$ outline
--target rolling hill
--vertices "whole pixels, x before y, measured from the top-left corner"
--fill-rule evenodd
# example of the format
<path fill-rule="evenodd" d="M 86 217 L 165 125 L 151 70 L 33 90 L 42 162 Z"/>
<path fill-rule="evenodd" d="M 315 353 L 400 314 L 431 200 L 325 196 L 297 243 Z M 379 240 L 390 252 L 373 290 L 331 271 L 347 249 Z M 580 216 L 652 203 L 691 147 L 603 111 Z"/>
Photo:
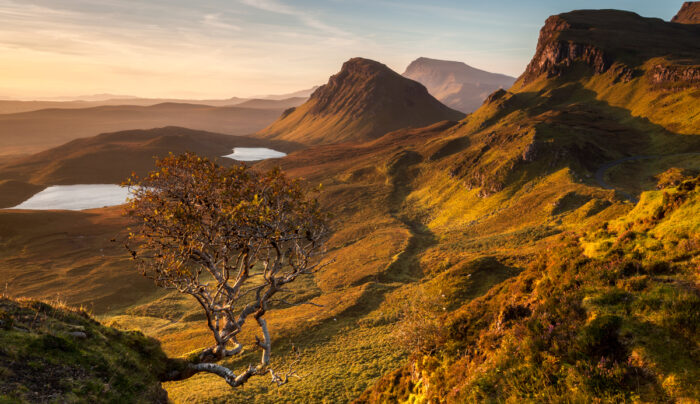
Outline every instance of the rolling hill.
<path fill-rule="evenodd" d="M 230 99 L 218 100 L 196 100 L 144 98 L 129 97 L 98 99 L 91 99 L 87 96 L 86 99 L 66 100 L 62 101 L 56 100 L 0 100 L 0 114 L 10 114 L 42 110 L 43 109 L 74 109 L 91 108 L 105 106 L 122 106 L 126 105 L 135 106 L 151 106 L 166 103 L 195 104 L 213 106 L 233 106 L 248 100 L 235 97 Z"/>
<path fill-rule="evenodd" d="M 190 151 L 207 158 L 216 159 L 230 153 L 233 147 L 266 147 L 287 152 L 298 149 L 299 145 L 282 141 L 273 141 L 242 136 L 226 135 L 177 127 L 165 127 L 155 129 L 122 131 L 74 140 L 63 145 L 0 165 L 0 188 L 3 192 L 0 201 L 0 208 L 14 206 L 42 188 L 51 185 L 88 184 L 121 184 L 132 172 L 142 176 L 154 168 L 154 157 L 163 157 L 169 153 L 180 154 Z"/>
<path fill-rule="evenodd" d="M 315 90 L 307 102 L 296 108 L 290 108 L 276 121 L 256 134 L 258 137 L 285 140 L 308 144 L 335 143 L 346 141 L 361 141 L 376 138 L 390 131 L 408 127 L 422 127 L 439 121 L 461 119 L 463 114 L 446 107 L 430 95 L 423 85 L 401 76 L 384 65 L 368 59 L 354 58 L 344 63 L 340 72 L 330 78 L 327 84 Z"/>
<path fill-rule="evenodd" d="M 507 89 L 515 82 L 515 78 L 506 75 L 493 73 L 474 68 L 462 62 L 439 60 L 421 57 L 409 64 L 402 76 L 419 82 L 424 85 L 433 96 L 449 107 L 465 113 L 469 113 L 477 109 L 491 93 L 501 88 Z"/>
<path fill-rule="evenodd" d="M 263 128 L 278 117 L 283 109 L 266 108 L 262 109 L 235 107 L 214 107 L 205 105 L 170 103 L 164 103 L 151 106 L 131 106 L 127 105 L 72 109 L 48 109 L 30 112 L 0 115 L 0 153 L 9 155 L 34 153 L 54 147 L 78 138 L 93 136 L 100 133 L 134 129 L 147 129 L 166 126 L 181 126 L 200 130 L 237 135 L 246 135 Z"/>

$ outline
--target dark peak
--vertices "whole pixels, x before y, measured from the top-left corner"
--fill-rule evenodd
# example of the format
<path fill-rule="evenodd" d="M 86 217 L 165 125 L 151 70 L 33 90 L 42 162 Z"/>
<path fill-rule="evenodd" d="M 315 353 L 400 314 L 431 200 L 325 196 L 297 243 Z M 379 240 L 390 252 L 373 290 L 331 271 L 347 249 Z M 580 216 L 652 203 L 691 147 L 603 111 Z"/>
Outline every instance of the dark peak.
<path fill-rule="evenodd" d="M 657 18 L 644 18 L 633 12 L 614 10 L 578 10 L 549 17 L 541 29 L 535 55 L 521 77 L 524 85 L 543 75 L 550 77 L 560 76 L 577 63 L 583 63 L 592 69 L 594 73 L 604 73 L 617 63 L 620 70 L 619 75 L 624 80 L 631 78 L 633 69 L 654 57 L 664 57 L 670 60 L 679 59 L 696 59 L 700 48 L 697 38 L 700 33 L 700 26 L 672 24 Z"/>
<path fill-rule="evenodd" d="M 331 82 L 350 77 L 360 80 L 379 77 L 385 78 L 392 77 L 398 78 L 400 76 L 387 66 L 379 62 L 373 60 L 357 57 L 349 60 L 344 63 L 339 73 L 331 77 Z"/>
<path fill-rule="evenodd" d="M 345 62 L 339 72 L 331 77 L 326 85 L 320 87 L 311 95 L 310 99 L 316 101 L 313 112 L 336 113 L 341 112 L 345 109 L 356 115 L 385 103 L 390 103 L 396 101 L 395 97 L 430 97 L 425 87 L 421 84 L 403 77 L 382 63 L 368 59 L 357 57 Z"/>
<path fill-rule="evenodd" d="M 671 22 L 677 23 L 688 24 L 700 24 L 700 1 L 695 1 L 691 2 L 685 2 L 682 6 L 678 13 L 672 18 Z"/>
<path fill-rule="evenodd" d="M 401 78 L 401 76 L 382 63 L 369 59 L 359 57 L 355 57 L 343 63 L 341 70 L 336 74 L 330 77 L 327 84 L 319 87 L 311 94 L 311 99 L 327 98 L 329 93 L 333 93 L 338 91 L 365 90 L 357 87 L 364 86 L 369 82 L 380 80 L 385 81 L 392 78 Z"/>

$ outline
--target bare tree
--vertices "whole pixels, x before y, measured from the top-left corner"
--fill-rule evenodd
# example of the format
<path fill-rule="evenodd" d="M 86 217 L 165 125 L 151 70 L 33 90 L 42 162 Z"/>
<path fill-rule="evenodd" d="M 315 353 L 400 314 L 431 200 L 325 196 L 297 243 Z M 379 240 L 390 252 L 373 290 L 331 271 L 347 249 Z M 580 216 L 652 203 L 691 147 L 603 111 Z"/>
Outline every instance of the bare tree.
<path fill-rule="evenodd" d="M 157 162 L 157 170 L 142 180 L 134 176 L 127 182 L 134 194 L 126 213 L 136 219 L 137 227 L 129 235 L 127 246 L 142 273 L 155 281 L 158 286 L 191 295 L 204 310 L 208 327 L 214 338 L 214 344 L 201 352 L 195 360 L 168 376 L 166 380 L 179 380 L 200 372 L 208 372 L 221 376 L 233 387 L 242 385 L 255 375 L 270 374 L 273 383 L 285 384 L 294 373 L 293 369 L 281 376 L 270 368 L 271 338 L 265 316 L 272 303 L 283 300 L 274 296 L 301 276 L 319 270 L 319 259 L 327 232 L 326 217 L 315 198 L 310 198 L 298 180 L 289 180 L 278 168 L 262 174 L 243 165 L 224 167 L 192 154 L 180 156 L 170 156 Z M 228 368 L 213 362 L 243 353 L 243 345 L 238 339 L 243 327 L 248 322 L 256 323 L 260 335 L 256 337 L 256 346 L 263 351 L 260 361 L 237 374 Z"/>

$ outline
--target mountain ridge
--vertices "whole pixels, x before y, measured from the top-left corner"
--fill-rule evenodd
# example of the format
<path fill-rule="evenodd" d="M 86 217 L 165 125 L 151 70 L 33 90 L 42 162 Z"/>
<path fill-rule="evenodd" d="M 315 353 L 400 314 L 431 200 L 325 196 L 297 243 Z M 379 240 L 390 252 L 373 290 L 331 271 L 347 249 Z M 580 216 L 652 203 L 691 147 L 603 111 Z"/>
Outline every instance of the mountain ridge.
<path fill-rule="evenodd" d="M 431 94 L 446 105 L 454 109 L 467 113 L 474 111 L 481 105 L 486 97 L 494 91 L 500 88 L 508 88 L 515 82 L 515 78 L 503 74 L 493 73 L 470 66 L 463 62 L 440 60 L 423 57 L 419 57 L 408 65 L 403 76 L 420 82 L 426 86 Z"/>
<path fill-rule="evenodd" d="M 361 141 L 378 137 L 390 131 L 407 127 L 419 127 L 443 120 L 460 120 L 464 115 L 445 106 L 429 94 L 426 88 L 421 84 L 403 77 L 379 62 L 361 58 L 353 58 L 344 63 L 339 73 L 330 77 L 327 84 L 320 87 L 313 92 L 307 102 L 296 108 L 287 110 L 278 120 L 256 134 L 260 137 L 288 140 L 311 144 L 334 143 L 351 140 Z"/>

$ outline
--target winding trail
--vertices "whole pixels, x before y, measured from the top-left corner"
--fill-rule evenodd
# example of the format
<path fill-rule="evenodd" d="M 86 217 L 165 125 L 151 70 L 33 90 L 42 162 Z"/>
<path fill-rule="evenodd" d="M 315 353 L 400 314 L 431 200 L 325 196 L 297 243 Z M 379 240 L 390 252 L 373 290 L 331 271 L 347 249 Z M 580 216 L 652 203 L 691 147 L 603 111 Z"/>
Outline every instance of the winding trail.
<path fill-rule="evenodd" d="M 689 155 L 696 155 L 700 156 L 700 152 L 689 152 L 687 153 L 681 153 L 665 155 L 636 155 L 627 157 L 609 162 L 598 168 L 595 174 L 595 180 L 599 186 L 605 189 L 613 189 L 629 201 L 636 204 L 639 200 L 637 197 L 629 193 L 613 187 L 613 186 L 605 181 L 605 173 L 610 169 L 618 165 L 633 161 L 670 157 Z"/>

